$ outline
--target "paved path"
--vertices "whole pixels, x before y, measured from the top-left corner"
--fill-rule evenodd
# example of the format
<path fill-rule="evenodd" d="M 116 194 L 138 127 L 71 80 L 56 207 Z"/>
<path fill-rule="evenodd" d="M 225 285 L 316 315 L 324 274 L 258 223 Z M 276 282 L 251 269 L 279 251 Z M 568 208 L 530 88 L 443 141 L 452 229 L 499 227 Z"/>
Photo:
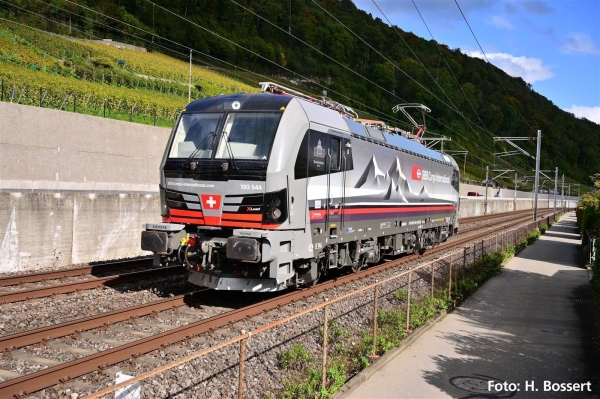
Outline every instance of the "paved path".
<path fill-rule="evenodd" d="M 598 392 L 598 381 L 590 379 L 593 374 L 586 353 L 590 352 L 589 323 L 593 324 L 589 304 L 578 304 L 570 299 L 586 295 L 589 289 L 587 271 L 579 267 L 583 262 L 579 237 L 576 229 L 574 213 L 568 213 L 534 244 L 509 261 L 501 275 L 491 279 L 461 306 L 438 323 L 350 394 L 350 398 L 535 398 L 577 398 L 598 397 L 592 392 L 544 392 L 544 381 L 555 383 L 584 383 L 592 381 L 592 389 Z M 509 392 L 503 388 L 492 393 L 487 390 L 489 380 L 502 381 L 518 384 L 519 392 Z M 526 390 L 527 383 L 539 391 Z"/>

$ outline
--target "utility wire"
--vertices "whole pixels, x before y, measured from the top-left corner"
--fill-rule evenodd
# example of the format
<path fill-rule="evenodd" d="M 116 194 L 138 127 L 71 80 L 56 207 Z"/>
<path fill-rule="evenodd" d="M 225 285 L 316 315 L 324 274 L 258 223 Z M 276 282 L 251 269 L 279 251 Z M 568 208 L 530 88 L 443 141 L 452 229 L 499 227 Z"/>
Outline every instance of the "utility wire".
<path fill-rule="evenodd" d="M 509 98 L 511 97 L 508 93 L 503 84 L 501 80 L 494 70 L 493 65 L 489 60 L 471 27 L 457 0 L 454 0 L 461 14 L 479 47 L 487 61 L 492 67 L 491 69 L 494 74 L 498 80 L 505 93 Z M 515 109 L 523 119 L 529 128 L 534 132 L 535 131 L 523 116 L 511 99 L 511 103 Z"/>
<path fill-rule="evenodd" d="M 149 34 L 151 34 L 161 39 L 166 40 L 175 44 L 182 47 L 190 49 L 189 47 L 180 44 L 171 40 L 154 34 L 141 28 L 131 25 L 125 22 L 111 17 L 96 11 L 72 2 L 68 0 L 65 1 L 77 5 L 94 12 L 98 14 L 122 23 Z M 0 0 L 2 2 L 10 5 L 37 16 L 51 21 L 64 26 L 68 27 L 68 25 L 44 16 L 26 9 L 17 6 L 7 2 L 3 0 Z M 86 35 L 93 37 L 98 38 L 97 36 L 82 31 L 75 28 L 71 28 Z M 215 59 L 220 62 L 223 62 L 230 65 L 238 67 L 238 66 L 218 59 L 198 51 L 200 53 L 208 56 Z M 253 74 L 258 75 L 262 77 L 267 78 L 266 76 L 261 75 L 249 70 L 243 69 L 245 68 L 237 67 L 239 68 Z M 454 130 L 433 118 L 433 119 L 450 130 Z M 483 162 L 487 162 L 487 161 L 472 154 L 475 157 L 479 159 Z M 169 48 L 161 46 L 170 51 L 177 52 Z M 137 37 L 134 35 L 130 34 L 126 32 L 120 31 L 120 32 L 131 35 Z M 342 96 L 349 99 L 353 102 L 353 100 L 346 96 Z M 456 144 L 462 148 L 464 148 L 461 144 Z M 141 40 L 148 41 L 147 39 L 140 38 Z M 10 22 L 16 23 L 17 22 L 6 20 Z M 112 29 L 119 31 L 118 29 L 114 28 Z M 368 107 L 366 108 L 373 109 L 372 107 Z M 158 45 L 155 41 L 154 44 Z M 327 88 L 321 85 L 319 85 L 322 87 Z M 298 74 L 298 76 L 304 77 Z M 23 25 L 22 23 L 18 25 Z M 244 48 L 243 46 L 238 46 Z M 192 49 L 194 51 L 198 50 Z M 178 53 L 183 55 L 183 53 Z M 90 19 L 85 17 L 83 18 Z M 477 147 L 482 148 L 478 146 L 478 144 Z M 484 150 L 486 149 L 481 148 Z M 263 58 L 265 57 L 260 57 Z"/>
<path fill-rule="evenodd" d="M 309 47 L 316 52 L 332 61 L 338 65 L 351 72 L 370 83 L 389 94 L 398 98 L 404 102 L 408 102 L 407 101 L 397 96 L 392 92 L 378 84 L 369 79 L 363 75 L 352 69 L 325 53 L 291 33 L 291 31 L 287 31 L 284 29 L 278 26 L 269 20 L 235 1 L 236 0 L 229 0 L 233 3 L 278 29 L 284 33 L 290 36 L 301 43 Z M 412 126 L 406 122 L 405 125 Z"/>
<path fill-rule="evenodd" d="M 407 77 L 422 88 L 439 101 L 448 107 L 452 110 L 460 115 L 460 112 L 448 104 L 433 93 L 426 87 L 412 77 L 379 51 L 376 49 L 337 18 L 322 6 L 315 0 L 312 0 L 318 7 L 346 29 L 370 48 L 388 62 L 389 62 Z M 470 121 L 477 126 L 474 122 Z"/>
<path fill-rule="evenodd" d="M 80 7 L 104 17 L 123 24 L 158 38 L 195 52 L 217 61 L 251 74 L 258 76 L 265 80 L 281 83 L 271 77 L 266 76 L 225 61 L 219 59 L 203 52 L 169 39 L 158 35 L 154 33 L 112 17 L 69 0 L 64 1 Z M 111 27 L 112 29 L 123 33 L 163 48 L 167 50 L 187 57 L 187 54 L 178 52 L 168 47 L 161 45 L 155 41 L 152 42 L 148 40 L 132 34 Z M 337 94 L 370 110 L 367 114 L 381 118 L 379 111 L 374 108 L 361 103 L 334 91 Z M 15 5 L 2 0 L 0 1 L 37 16 L 67 27 L 68 25 Z M 74 28 L 72 28 L 85 35 L 99 39 L 101 38 Z M 386 115 L 386 116 L 383 117 L 398 123 L 406 123 Z M 84 17 L 83 18 L 93 21 L 90 18 Z M 61 9 L 57 5 L 53 7 Z M 322 85 L 318 85 L 324 88 L 328 88 Z M 201 59 L 196 61 L 204 62 Z M 309 79 L 297 74 L 305 79 Z M 366 112 L 356 109 L 360 112 Z M 107 26 L 98 22 L 96 22 L 102 25 Z M 69 12 L 68 10 L 63 10 Z M 6 21 L 13 22 L 8 20 Z"/>
<path fill-rule="evenodd" d="M 441 58 L 443 58 L 445 63 L 447 67 L 457 84 L 463 94 L 464 97 L 468 102 L 471 108 L 478 118 L 482 125 L 489 134 L 494 135 L 487 128 L 463 89 L 460 83 L 454 73 L 442 51 L 438 43 L 435 39 L 425 20 L 415 2 L 415 0 L 412 0 L 413 4 L 425 26 L 437 47 Z"/>
<path fill-rule="evenodd" d="M 347 96 L 319 83 L 314 81 L 311 79 L 289 69 L 284 66 L 280 65 L 273 61 L 223 36 L 178 14 L 166 8 L 154 3 L 150 0 L 145 0 L 148 2 L 172 15 L 185 21 L 231 44 L 252 54 L 257 57 L 286 71 L 313 83 L 321 88 L 326 89 L 340 96 L 356 103 L 366 108 L 377 111 L 373 108 L 357 101 Z M 396 119 L 391 117 L 387 116 L 385 117 L 389 119 Z M 403 123 L 405 122 L 397 121 Z M 377 115 L 377 113 L 373 115 Z"/>
<path fill-rule="evenodd" d="M 445 96 L 452 105 L 455 111 L 461 114 L 468 126 L 472 128 L 467 121 L 463 113 L 458 110 L 458 108 L 439 83 L 438 80 L 433 77 L 427 68 L 419 58 L 416 54 L 411 47 L 400 34 L 396 28 L 391 22 L 386 15 L 381 9 L 375 0 L 371 0 L 387 21 L 390 26 L 396 32 L 398 36 L 410 51 L 414 57 L 419 63 Z"/>
<path fill-rule="evenodd" d="M 454 109 L 451 107 L 421 84 L 413 78 L 400 68 L 394 63 L 368 43 L 357 34 L 353 30 L 349 28 L 333 15 L 314 0 L 312 1 L 326 13 L 345 28 L 370 48 L 378 54 L 387 61 L 393 65 L 410 79 L 416 83 L 423 88 L 441 102 L 443 103 L 451 109 Z M 451 131 L 468 141 L 470 140 L 465 136 L 453 129 L 446 125 L 441 124 Z M 476 144 L 475 145 L 483 151 L 491 153 L 489 150 Z M 437 121 L 435 118 L 429 117 L 432 119 Z"/>

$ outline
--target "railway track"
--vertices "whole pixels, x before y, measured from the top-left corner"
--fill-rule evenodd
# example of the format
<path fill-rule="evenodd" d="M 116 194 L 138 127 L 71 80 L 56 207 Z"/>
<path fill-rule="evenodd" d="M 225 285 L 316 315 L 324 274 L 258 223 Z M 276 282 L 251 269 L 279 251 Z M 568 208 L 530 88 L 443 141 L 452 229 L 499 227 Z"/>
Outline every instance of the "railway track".
<path fill-rule="evenodd" d="M 297 301 L 315 296 L 328 290 L 342 286 L 406 264 L 413 261 L 431 257 L 442 251 L 447 251 L 452 248 L 479 239 L 495 232 L 517 226 L 529 220 L 529 216 L 523 216 L 517 220 L 468 237 L 458 237 L 450 242 L 430 250 L 424 255 L 410 255 L 368 268 L 353 274 L 322 282 L 314 287 L 290 292 L 234 310 L 177 327 L 96 353 L 81 357 L 77 359 L 50 367 L 44 370 L 8 380 L 0 384 L 0 397 L 19 397 L 78 377 L 127 360 L 223 327 Z M 200 298 L 208 292 L 202 291 L 196 293 L 185 295 L 105 314 L 11 335 L 0 339 L 0 347 L 7 355 L 16 348 L 34 344 L 43 344 L 50 339 L 67 336 L 87 329 L 91 329 L 132 318 L 150 314 L 184 305 Z"/>
<path fill-rule="evenodd" d="M 146 257 L 139 259 L 107 262 L 76 268 L 63 269 L 52 271 L 15 275 L 0 278 L 0 287 L 23 284 L 40 282 L 44 281 L 89 275 L 94 275 L 140 267 L 148 267 L 152 265 L 152 258 Z"/>
<path fill-rule="evenodd" d="M 151 267 L 151 259 L 146 258 L 129 261 L 120 261 L 84 267 L 12 276 L 0 278 L 0 287 L 4 287 L 5 292 L 0 292 L 0 304 L 4 304 L 32 299 L 73 292 L 105 286 L 109 286 L 171 275 L 184 274 L 186 270 L 178 266 L 163 268 L 157 268 L 135 272 L 97 277 L 93 275 L 141 267 Z M 461 223 L 466 224 L 509 217 L 522 214 L 527 215 L 532 214 L 532 210 L 481 216 L 463 219 Z M 50 281 L 83 276 L 87 276 L 82 280 L 63 283 Z M 459 234 L 465 234 L 485 227 L 484 225 L 461 230 Z M 24 288 L 5 288 L 11 286 L 35 283 L 39 286 Z"/>

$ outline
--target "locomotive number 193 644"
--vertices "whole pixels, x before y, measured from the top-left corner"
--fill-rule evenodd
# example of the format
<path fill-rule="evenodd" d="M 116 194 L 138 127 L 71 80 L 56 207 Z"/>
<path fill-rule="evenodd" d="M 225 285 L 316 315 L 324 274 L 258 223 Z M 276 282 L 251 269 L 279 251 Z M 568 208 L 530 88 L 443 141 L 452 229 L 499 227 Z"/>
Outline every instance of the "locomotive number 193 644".
<path fill-rule="evenodd" d="M 248 184 L 240 184 L 240 188 L 243 190 L 262 190 L 262 185 Z"/>

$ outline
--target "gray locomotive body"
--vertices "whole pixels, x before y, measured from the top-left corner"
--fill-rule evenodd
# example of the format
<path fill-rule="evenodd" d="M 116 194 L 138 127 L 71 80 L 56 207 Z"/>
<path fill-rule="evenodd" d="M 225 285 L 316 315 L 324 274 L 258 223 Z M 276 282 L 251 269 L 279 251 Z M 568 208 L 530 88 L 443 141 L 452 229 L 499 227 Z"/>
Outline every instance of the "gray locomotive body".
<path fill-rule="evenodd" d="M 411 253 L 432 247 L 458 230 L 458 167 L 452 158 L 401 136 L 384 133 L 344 117 L 338 112 L 295 97 L 270 94 L 242 94 L 216 97 L 191 103 L 181 115 L 173 131 L 161 165 L 161 203 L 162 223 L 147 224 L 142 235 L 142 249 L 155 252 L 155 265 L 182 262 L 189 270 L 189 282 L 220 290 L 271 291 L 314 283 L 331 269 L 349 267 L 356 271 L 368 263 L 375 263 L 384 255 Z"/>

